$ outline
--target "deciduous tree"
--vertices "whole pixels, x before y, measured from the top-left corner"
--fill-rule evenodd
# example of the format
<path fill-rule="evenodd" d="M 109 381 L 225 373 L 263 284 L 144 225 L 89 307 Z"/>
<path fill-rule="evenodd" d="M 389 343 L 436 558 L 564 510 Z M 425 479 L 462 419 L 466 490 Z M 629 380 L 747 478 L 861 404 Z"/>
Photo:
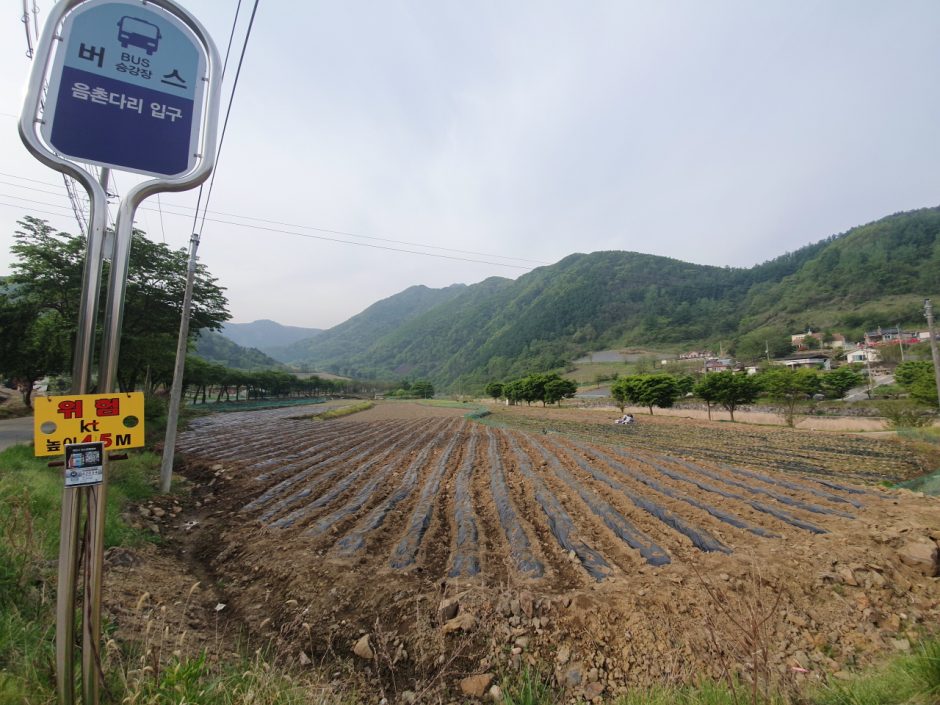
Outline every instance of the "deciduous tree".
<path fill-rule="evenodd" d="M 32 331 L 48 342 L 50 336 L 66 344 L 44 346 L 43 374 L 60 372 L 71 368 L 71 352 L 76 331 L 85 252 L 85 238 L 56 231 L 41 219 L 26 217 L 19 224 L 11 250 L 15 258 L 5 306 L 30 313 L 37 321 L 43 321 L 43 331 Z M 146 379 L 168 380 L 174 357 L 188 262 L 187 253 L 147 240 L 141 232 L 134 231 L 124 307 L 118 378 L 121 389 L 134 389 Z M 202 329 L 218 329 L 229 317 L 224 290 L 202 265 L 197 265 L 189 335 L 194 336 Z M 29 333 L 22 333 L 22 350 L 28 350 Z M 103 268 L 103 281 L 107 281 L 108 263 Z"/>
<path fill-rule="evenodd" d="M 788 426 L 793 427 L 794 423 L 796 404 L 819 392 L 820 388 L 820 376 L 818 370 L 806 368 L 795 370 L 784 367 L 776 366 L 763 371 L 757 376 L 757 380 L 770 398 L 784 406 L 784 417 Z"/>
<path fill-rule="evenodd" d="M 485 386 L 484 390 L 486 394 L 496 400 L 503 396 L 503 384 L 499 382 L 490 382 Z"/>
<path fill-rule="evenodd" d="M 851 367 L 847 365 L 843 366 L 822 375 L 821 382 L 822 389 L 830 398 L 839 399 L 845 396 L 848 391 L 864 383 L 864 377 Z"/>
<path fill-rule="evenodd" d="M 760 387 L 756 380 L 750 375 L 728 371 L 706 374 L 695 387 L 695 394 L 707 402 L 710 417 L 711 404 L 721 404 L 729 413 L 732 421 L 734 421 L 734 412 L 740 405 L 754 402 L 760 391 Z"/>

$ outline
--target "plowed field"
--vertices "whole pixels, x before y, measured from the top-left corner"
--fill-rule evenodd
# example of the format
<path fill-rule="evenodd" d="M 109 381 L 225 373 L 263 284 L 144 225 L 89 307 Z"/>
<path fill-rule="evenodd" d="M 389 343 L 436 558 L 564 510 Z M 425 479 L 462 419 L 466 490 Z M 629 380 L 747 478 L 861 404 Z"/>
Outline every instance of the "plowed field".
<path fill-rule="evenodd" d="M 823 677 L 902 643 L 909 633 L 940 616 L 940 585 L 900 559 L 912 545 L 940 540 L 940 504 L 934 500 L 855 483 L 911 473 L 918 459 L 887 459 L 887 450 L 851 436 L 814 436 L 817 446 L 779 443 L 773 431 L 726 429 L 676 418 L 653 429 L 643 420 L 628 432 L 592 429 L 574 414 L 546 417 L 533 410 L 496 418 L 511 426 L 493 426 L 465 420 L 460 411 L 389 403 L 355 416 L 323 422 L 301 417 L 297 409 L 216 416 L 201 420 L 179 442 L 204 496 L 202 545 L 213 571 L 228 585 L 233 605 L 245 621 L 309 656 L 348 650 L 365 632 L 370 634 L 375 672 L 404 689 L 452 673 L 485 671 L 501 659 L 549 662 L 559 683 L 589 696 L 662 679 L 751 668 L 739 615 L 764 614 L 760 635 L 768 649 L 766 669 L 776 677 Z M 439 612 L 440 600 L 453 597 L 459 605 Z"/>

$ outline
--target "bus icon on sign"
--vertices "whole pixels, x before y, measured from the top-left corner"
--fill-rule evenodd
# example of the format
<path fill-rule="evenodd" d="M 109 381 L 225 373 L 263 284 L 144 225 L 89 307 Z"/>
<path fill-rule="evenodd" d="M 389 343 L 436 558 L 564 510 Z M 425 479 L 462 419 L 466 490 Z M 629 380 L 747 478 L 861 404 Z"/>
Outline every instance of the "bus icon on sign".
<path fill-rule="evenodd" d="M 118 23 L 118 39 L 122 47 L 126 49 L 131 45 L 144 49 L 149 56 L 157 50 L 159 42 L 162 36 L 159 29 L 156 25 L 145 20 L 129 16 L 123 16 Z"/>

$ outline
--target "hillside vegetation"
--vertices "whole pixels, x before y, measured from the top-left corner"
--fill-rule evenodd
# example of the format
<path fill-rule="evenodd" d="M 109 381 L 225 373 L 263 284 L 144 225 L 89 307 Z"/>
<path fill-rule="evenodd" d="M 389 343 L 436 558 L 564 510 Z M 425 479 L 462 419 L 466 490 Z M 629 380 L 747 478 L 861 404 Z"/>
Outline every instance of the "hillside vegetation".
<path fill-rule="evenodd" d="M 806 326 L 858 336 L 867 328 L 898 323 L 922 326 L 921 300 L 940 291 L 940 209 L 932 208 L 890 216 L 750 268 L 704 266 L 658 256 L 619 251 L 572 254 L 554 265 L 538 268 L 514 280 L 492 278 L 471 286 L 455 285 L 439 291 L 417 286 L 379 302 L 339 326 L 288 347 L 281 359 L 314 365 L 319 369 L 360 377 L 424 377 L 441 386 L 479 387 L 487 381 L 558 368 L 587 351 L 619 346 L 655 346 L 674 349 L 719 343 L 744 358 L 760 356 L 767 341 L 780 346 Z"/>
<path fill-rule="evenodd" d="M 208 362 L 222 365 L 229 368 L 241 370 L 254 370 L 281 367 L 280 363 L 254 347 L 245 347 L 234 342 L 221 334 L 210 331 L 203 331 L 197 336 L 195 354 L 200 358 Z"/>
<path fill-rule="evenodd" d="M 321 329 L 292 326 L 284 325 L 268 319 L 264 319 L 246 323 L 225 323 L 221 332 L 229 339 L 244 347 L 256 348 L 270 355 L 269 350 L 285 346 L 304 339 L 312 337 L 320 333 Z"/>

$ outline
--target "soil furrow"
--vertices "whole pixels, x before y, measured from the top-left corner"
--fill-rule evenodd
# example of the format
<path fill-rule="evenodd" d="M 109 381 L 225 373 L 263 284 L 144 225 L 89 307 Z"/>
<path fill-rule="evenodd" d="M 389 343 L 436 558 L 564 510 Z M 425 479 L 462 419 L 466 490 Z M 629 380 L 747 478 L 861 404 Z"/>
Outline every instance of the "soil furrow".
<path fill-rule="evenodd" d="M 522 527 L 517 513 L 511 502 L 505 478 L 503 466 L 498 454 L 494 430 L 487 428 L 488 447 L 487 454 L 489 464 L 490 488 L 502 528 L 509 545 L 510 555 L 517 570 L 528 577 L 541 578 L 544 574 L 544 565 L 533 555 L 529 538 Z"/>
<path fill-rule="evenodd" d="M 529 442 L 542 456 L 548 463 L 554 474 L 570 487 L 576 491 L 591 511 L 622 541 L 637 552 L 649 565 L 660 566 L 670 563 L 671 559 L 667 551 L 655 543 L 652 538 L 634 526 L 618 511 L 598 494 L 576 479 L 568 470 L 564 468 L 556 454 L 558 451 L 565 452 L 557 445 L 551 451 L 530 436 Z"/>
<path fill-rule="evenodd" d="M 552 534 L 564 550 L 574 553 L 587 573 L 598 582 L 608 578 L 612 572 L 610 566 L 604 558 L 581 538 L 570 516 L 563 508 L 558 500 L 541 479 L 534 472 L 529 458 L 525 452 L 521 449 L 513 436 L 507 435 L 508 442 L 517 459 L 519 469 L 534 487 L 535 496 L 546 517 Z"/>
<path fill-rule="evenodd" d="M 413 564 L 425 533 L 431 521 L 435 500 L 439 492 L 442 479 L 449 468 L 448 464 L 455 448 L 461 439 L 461 431 L 456 431 L 438 460 L 434 469 L 423 486 L 418 502 L 411 515 L 405 534 L 395 548 L 390 560 L 391 567 L 401 569 Z"/>

